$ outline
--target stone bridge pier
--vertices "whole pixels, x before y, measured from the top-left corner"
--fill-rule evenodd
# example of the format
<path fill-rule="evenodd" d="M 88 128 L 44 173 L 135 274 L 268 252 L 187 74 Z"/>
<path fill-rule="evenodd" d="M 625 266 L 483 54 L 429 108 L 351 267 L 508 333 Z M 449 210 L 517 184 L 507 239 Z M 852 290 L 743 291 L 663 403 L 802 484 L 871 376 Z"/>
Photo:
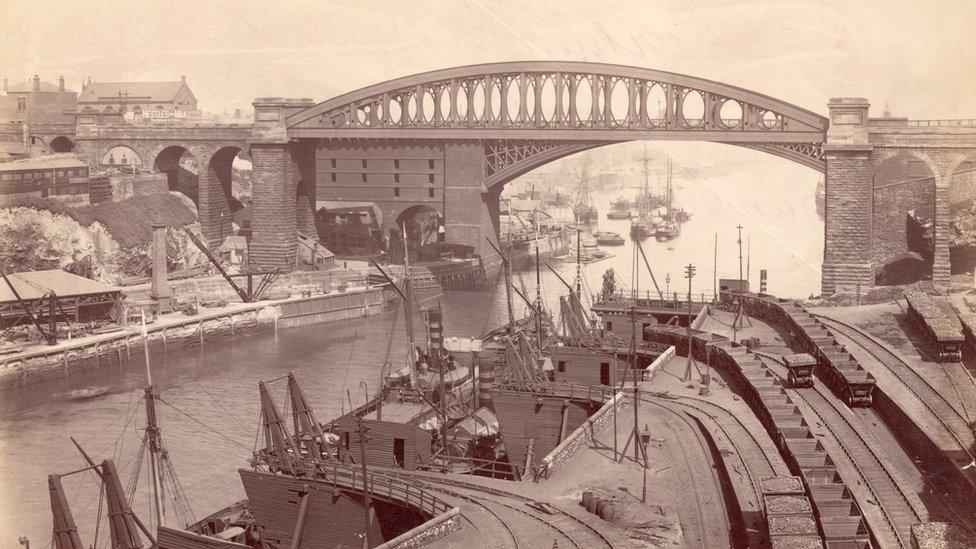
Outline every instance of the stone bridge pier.
<path fill-rule="evenodd" d="M 976 124 L 950 120 L 913 121 L 902 118 L 868 118 L 869 102 L 860 98 L 840 98 L 829 101 L 830 122 L 823 151 L 826 160 L 825 241 L 822 281 L 822 292 L 829 293 L 839 288 L 871 287 L 882 266 L 920 248 L 913 245 L 908 216 L 912 212 L 922 220 L 932 224 L 931 260 L 931 280 L 936 289 L 946 289 L 950 283 L 950 247 L 951 239 L 950 186 L 963 184 L 976 161 Z"/>

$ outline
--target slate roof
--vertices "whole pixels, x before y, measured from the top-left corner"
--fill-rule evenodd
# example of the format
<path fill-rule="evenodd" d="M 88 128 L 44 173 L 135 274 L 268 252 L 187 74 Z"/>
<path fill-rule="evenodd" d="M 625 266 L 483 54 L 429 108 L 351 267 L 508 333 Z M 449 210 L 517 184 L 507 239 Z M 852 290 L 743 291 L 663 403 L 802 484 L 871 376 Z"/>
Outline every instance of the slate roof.
<path fill-rule="evenodd" d="M 43 169 L 54 169 L 77 168 L 87 167 L 88 165 L 77 157 L 71 154 L 63 155 L 51 155 L 17 160 L 10 162 L 0 163 L 0 172 L 9 171 L 17 171 Z"/>
<path fill-rule="evenodd" d="M 33 81 L 27 81 L 8 86 L 7 93 L 18 93 L 33 92 Z M 41 81 L 39 84 L 40 92 L 61 92 L 59 85 L 52 84 L 47 82 Z M 73 90 L 65 89 L 63 93 L 75 93 Z"/>
<path fill-rule="evenodd" d="M 112 286 L 60 270 L 50 270 L 34 271 L 8 274 L 8 278 L 22 299 L 27 300 L 37 300 L 53 290 L 59 298 L 116 292 L 122 291 L 119 287 Z M 0 279 L 0 303 L 15 302 L 16 298 L 9 285 Z"/>
<path fill-rule="evenodd" d="M 172 81 L 170 82 L 92 82 L 85 87 L 78 98 L 78 103 L 86 103 L 97 102 L 103 99 L 118 100 L 121 92 L 128 101 L 144 100 L 148 102 L 171 102 L 184 85 L 184 81 Z"/>

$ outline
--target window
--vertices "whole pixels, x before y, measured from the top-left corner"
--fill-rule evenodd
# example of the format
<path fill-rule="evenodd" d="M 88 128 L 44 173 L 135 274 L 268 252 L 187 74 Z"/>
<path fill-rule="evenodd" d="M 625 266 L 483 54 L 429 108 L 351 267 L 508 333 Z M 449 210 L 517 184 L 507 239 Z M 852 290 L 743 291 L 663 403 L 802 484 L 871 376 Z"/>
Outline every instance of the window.
<path fill-rule="evenodd" d="M 331 159 L 331 168 L 335 169 L 336 167 L 336 159 Z"/>
<path fill-rule="evenodd" d="M 10 179 L 10 174 L 2 174 L 2 181 L 9 181 Z"/>
<path fill-rule="evenodd" d="M 57 177 L 63 177 L 64 175 L 64 171 L 62 170 L 58 170 L 57 173 Z M 71 175 L 71 171 L 69 169 L 69 176 Z"/>
<path fill-rule="evenodd" d="M 400 162 L 399 159 L 395 159 L 394 162 L 394 168 L 398 170 L 399 170 L 400 166 Z"/>
<path fill-rule="evenodd" d="M 12 173 L 12 178 L 14 181 L 18 181 L 21 180 L 21 174 L 17 173 L 13 174 Z"/>
<path fill-rule="evenodd" d="M 333 172 L 329 175 L 331 175 L 331 180 L 332 182 L 336 182 L 336 174 L 337 173 Z"/>
<path fill-rule="evenodd" d="M 428 161 L 428 165 L 429 169 L 433 170 L 434 168 L 434 161 L 433 159 L 429 159 Z"/>
<path fill-rule="evenodd" d="M 400 188 L 398 187 L 394 187 L 394 196 L 396 197 L 400 197 Z"/>
<path fill-rule="evenodd" d="M 560 372 L 565 372 L 566 370 L 566 362 L 563 360 L 559 360 L 557 363 L 557 371 Z"/>
<path fill-rule="evenodd" d="M 611 321 L 607 321 L 606 324 L 606 330 L 611 331 L 612 331 L 612 323 Z"/>
<path fill-rule="evenodd" d="M 133 108 L 133 113 L 136 115 L 142 115 L 142 111 L 143 113 L 141 106 L 137 105 Z"/>
<path fill-rule="evenodd" d="M 399 173 L 395 173 L 394 176 L 394 182 L 399 183 L 400 181 L 400 175 Z"/>
<path fill-rule="evenodd" d="M 362 173 L 362 182 L 367 182 L 367 173 L 363 172 L 365 173 Z"/>
<path fill-rule="evenodd" d="M 341 433 L 341 438 L 340 442 L 342 447 L 347 450 L 350 448 L 350 433 L 347 431 Z"/>
<path fill-rule="evenodd" d="M 363 169 L 367 169 L 367 161 L 366 159 L 362 159 L 361 163 Z"/>
<path fill-rule="evenodd" d="M 27 98 L 25 97 L 18 97 L 18 103 L 17 101 L 18 109 L 19 110 L 26 110 L 27 108 Z"/>
<path fill-rule="evenodd" d="M 435 189 L 432 187 L 428 189 L 428 194 L 430 198 L 434 198 L 435 194 Z"/>
<path fill-rule="evenodd" d="M 434 183 L 434 174 L 428 174 L 428 182 L 432 184 Z"/>

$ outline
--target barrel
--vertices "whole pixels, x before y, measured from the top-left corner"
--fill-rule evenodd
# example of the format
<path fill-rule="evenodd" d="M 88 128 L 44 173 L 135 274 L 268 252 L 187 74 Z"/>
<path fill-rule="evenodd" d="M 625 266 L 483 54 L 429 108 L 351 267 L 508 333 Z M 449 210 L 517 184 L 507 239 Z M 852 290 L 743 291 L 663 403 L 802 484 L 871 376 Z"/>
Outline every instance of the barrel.
<path fill-rule="evenodd" d="M 596 510 L 599 504 L 602 500 L 596 497 L 591 497 L 586 505 L 586 510 L 591 513 L 596 513 Z"/>
<path fill-rule="evenodd" d="M 595 509 L 594 513 L 598 516 L 602 517 L 604 512 L 605 507 L 610 503 L 608 500 L 600 499 Z"/>
<path fill-rule="evenodd" d="M 491 406 L 491 391 L 494 386 L 495 373 L 494 354 L 490 352 L 481 352 L 478 357 L 478 377 L 479 387 L 478 392 L 479 402 L 481 406 Z"/>
<path fill-rule="evenodd" d="M 600 507 L 598 515 L 606 521 L 611 522 L 615 520 L 617 515 L 617 512 L 615 503 L 610 501 L 605 501 Z"/>
<path fill-rule="evenodd" d="M 586 507 L 587 507 L 590 501 L 593 497 L 593 493 L 590 491 L 585 491 L 582 493 L 581 506 Z"/>

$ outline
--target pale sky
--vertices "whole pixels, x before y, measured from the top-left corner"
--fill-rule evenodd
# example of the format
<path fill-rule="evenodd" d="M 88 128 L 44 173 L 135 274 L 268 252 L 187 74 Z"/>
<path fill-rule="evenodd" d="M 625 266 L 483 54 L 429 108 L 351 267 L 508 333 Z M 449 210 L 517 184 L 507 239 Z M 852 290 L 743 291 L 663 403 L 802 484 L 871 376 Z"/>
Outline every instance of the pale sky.
<path fill-rule="evenodd" d="M 872 115 L 880 115 L 887 99 L 894 115 L 915 118 L 976 118 L 976 0 L 937 1 L 847 0 L 835 2 L 780 1 L 760 2 L 647 0 L 632 2 L 565 0 L 554 2 L 463 0 L 444 2 L 406 0 L 382 2 L 353 1 L 233 2 L 188 1 L 82 2 L 59 0 L 0 0 L 0 70 L 14 84 L 37 73 L 54 84 L 63 73 L 69 88 L 79 90 L 82 80 L 174 80 L 185 74 L 203 110 L 218 113 L 236 108 L 249 109 L 252 98 L 263 96 L 310 97 L 318 101 L 373 83 L 420 72 L 476 63 L 538 59 L 610 62 L 679 72 L 748 88 L 824 114 L 828 98 L 859 95 L 872 101 Z"/>

